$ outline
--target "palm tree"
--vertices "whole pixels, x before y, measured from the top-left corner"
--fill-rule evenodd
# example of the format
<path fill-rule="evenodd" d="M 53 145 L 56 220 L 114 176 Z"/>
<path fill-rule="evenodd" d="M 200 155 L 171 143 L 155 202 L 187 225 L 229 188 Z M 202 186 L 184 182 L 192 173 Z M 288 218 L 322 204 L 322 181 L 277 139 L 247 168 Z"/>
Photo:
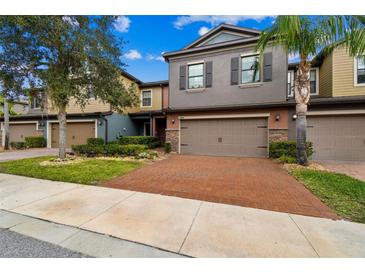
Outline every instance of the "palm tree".
<path fill-rule="evenodd" d="M 365 16 L 278 16 L 273 25 L 266 30 L 262 32 L 257 47 L 262 55 L 267 46 L 281 45 L 287 50 L 288 54 L 298 55 L 300 60 L 298 70 L 295 79 L 294 90 L 296 105 L 296 111 L 297 117 L 296 121 L 297 155 L 298 163 L 302 165 L 308 165 L 308 161 L 306 151 L 306 130 L 307 124 L 306 119 L 307 109 L 310 98 L 310 90 L 309 71 L 311 67 L 311 58 L 320 52 L 325 55 L 330 53 L 335 48 L 339 46 L 345 46 L 348 52 L 352 57 L 365 52 Z"/>

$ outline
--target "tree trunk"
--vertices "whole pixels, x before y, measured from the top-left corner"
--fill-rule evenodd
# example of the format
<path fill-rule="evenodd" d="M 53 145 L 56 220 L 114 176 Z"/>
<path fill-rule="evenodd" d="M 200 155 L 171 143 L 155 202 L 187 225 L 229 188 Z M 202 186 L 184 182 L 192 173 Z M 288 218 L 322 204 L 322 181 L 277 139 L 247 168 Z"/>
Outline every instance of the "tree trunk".
<path fill-rule="evenodd" d="M 59 126 L 59 158 L 61 159 L 65 159 L 66 157 L 66 113 L 65 108 L 61 108 L 63 109 L 60 109 L 58 114 Z"/>
<path fill-rule="evenodd" d="M 308 166 L 308 160 L 306 150 L 306 140 L 307 122 L 306 118 L 307 112 L 307 107 L 310 97 L 310 84 L 309 77 L 310 63 L 306 61 L 306 56 L 302 56 L 301 61 L 299 65 L 298 72 L 295 83 L 295 89 L 296 111 L 297 116 L 296 123 L 296 128 L 297 150 L 297 160 L 299 165 Z"/>
<path fill-rule="evenodd" d="M 296 107 L 297 116 L 296 123 L 296 127 L 297 149 L 297 158 L 298 164 L 305 166 L 308 166 L 308 161 L 306 149 L 306 139 L 307 119 L 306 121 L 307 105 L 305 104 L 297 104 Z"/>
<path fill-rule="evenodd" d="M 4 97 L 4 104 L 3 108 L 4 118 L 4 148 L 5 150 L 9 150 L 9 106 L 8 102 Z"/>

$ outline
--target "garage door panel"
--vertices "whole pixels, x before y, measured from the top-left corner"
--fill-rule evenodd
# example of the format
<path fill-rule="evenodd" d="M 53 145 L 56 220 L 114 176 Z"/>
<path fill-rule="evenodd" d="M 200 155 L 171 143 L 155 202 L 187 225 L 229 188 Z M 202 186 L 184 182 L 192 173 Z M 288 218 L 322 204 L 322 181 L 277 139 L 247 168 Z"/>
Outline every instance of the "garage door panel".
<path fill-rule="evenodd" d="M 257 148 L 260 147 L 267 147 L 267 133 L 266 124 L 267 122 L 265 118 L 241 119 L 217 119 L 195 120 L 181 120 L 181 126 L 180 137 L 181 143 L 180 152 L 184 154 L 199 154 L 206 155 L 229 156 L 246 156 L 263 157 L 267 156 L 267 148 Z"/>
<path fill-rule="evenodd" d="M 315 152 L 313 156 L 314 159 L 325 160 L 342 160 L 365 161 L 365 146 L 364 142 L 365 138 L 365 116 L 363 115 L 351 116 L 347 115 L 345 116 L 330 116 L 308 117 L 308 122 L 307 139 L 313 142 Z"/>
<path fill-rule="evenodd" d="M 88 138 L 95 138 L 95 122 L 68 122 L 66 129 L 66 147 L 70 148 L 73 145 L 86 144 Z M 59 123 L 51 123 L 51 146 L 55 148 L 59 147 Z"/>
<path fill-rule="evenodd" d="M 34 136 L 43 136 L 43 131 L 37 130 L 36 125 L 36 123 L 27 123 L 23 124 L 10 124 L 9 127 L 9 138 L 10 142 L 23 142 L 25 141 L 25 137 Z"/>

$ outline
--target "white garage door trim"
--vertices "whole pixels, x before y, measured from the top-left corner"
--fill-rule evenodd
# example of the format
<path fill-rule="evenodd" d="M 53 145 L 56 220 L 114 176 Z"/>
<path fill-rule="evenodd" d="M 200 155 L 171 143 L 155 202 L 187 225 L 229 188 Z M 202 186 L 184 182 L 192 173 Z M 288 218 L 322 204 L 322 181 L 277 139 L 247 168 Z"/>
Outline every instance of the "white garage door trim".
<path fill-rule="evenodd" d="M 252 114 L 241 114 L 223 115 L 210 115 L 192 116 L 179 116 L 179 119 L 182 120 L 187 120 L 200 119 L 198 120 L 205 119 L 223 119 L 242 118 L 252 118 L 269 117 L 270 115 L 270 113 L 256 113 Z"/>
<path fill-rule="evenodd" d="M 59 121 L 57 120 L 51 120 L 47 121 L 47 148 L 51 148 L 52 141 L 51 138 L 51 129 L 50 124 L 53 123 L 59 123 Z M 97 119 L 86 119 L 88 120 L 82 119 L 78 119 L 74 120 L 67 120 L 67 123 L 71 123 L 90 122 L 94 122 L 95 124 L 95 136 L 93 137 L 97 138 Z"/>
<path fill-rule="evenodd" d="M 310 111 L 306 114 L 309 116 L 320 116 L 337 115 L 352 115 L 361 114 L 365 114 L 365 110 L 336 110 L 332 111 Z"/>
<path fill-rule="evenodd" d="M 36 126 L 36 131 L 43 131 L 43 129 L 41 129 L 40 130 L 38 121 L 15 121 L 13 122 L 9 122 L 9 125 L 14 124 L 35 124 Z M 1 122 L 1 124 L 0 128 L 2 132 L 1 135 L 2 133 L 2 140 L 1 145 L 4 146 L 5 146 L 5 131 L 3 130 L 4 128 L 4 122 Z"/>

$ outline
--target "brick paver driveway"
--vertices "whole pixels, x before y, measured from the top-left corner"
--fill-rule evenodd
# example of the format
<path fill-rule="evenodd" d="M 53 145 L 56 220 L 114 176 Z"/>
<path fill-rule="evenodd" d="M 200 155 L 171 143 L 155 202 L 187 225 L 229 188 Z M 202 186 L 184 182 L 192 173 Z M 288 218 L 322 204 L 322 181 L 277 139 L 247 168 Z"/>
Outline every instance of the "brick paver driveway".
<path fill-rule="evenodd" d="M 144 167 L 105 183 L 104 186 L 188 198 L 271 210 L 313 216 L 330 218 L 334 219 L 338 217 L 325 205 L 278 165 L 269 159 L 257 158 L 217 157 L 181 155 L 173 155 L 167 159 Z"/>

